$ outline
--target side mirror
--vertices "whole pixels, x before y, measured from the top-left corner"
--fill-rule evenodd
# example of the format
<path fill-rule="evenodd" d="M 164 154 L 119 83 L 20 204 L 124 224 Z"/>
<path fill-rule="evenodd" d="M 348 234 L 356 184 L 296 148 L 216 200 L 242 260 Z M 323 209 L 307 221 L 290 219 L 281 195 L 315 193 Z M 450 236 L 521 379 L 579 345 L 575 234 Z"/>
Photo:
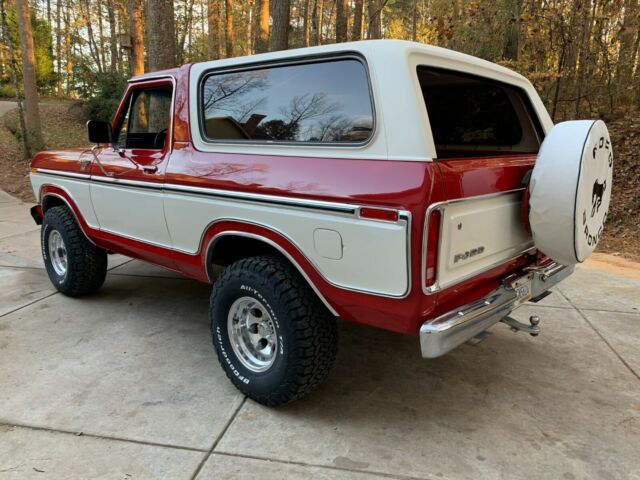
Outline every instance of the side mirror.
<path fill-rule="evenodd" d="M 108 122 L 96 120 L 89 120 L 86 124 L 87 128 L 88 138 L 91 143 L 100 144 L 112 144 L 112 139 L 111 124 Z"/>

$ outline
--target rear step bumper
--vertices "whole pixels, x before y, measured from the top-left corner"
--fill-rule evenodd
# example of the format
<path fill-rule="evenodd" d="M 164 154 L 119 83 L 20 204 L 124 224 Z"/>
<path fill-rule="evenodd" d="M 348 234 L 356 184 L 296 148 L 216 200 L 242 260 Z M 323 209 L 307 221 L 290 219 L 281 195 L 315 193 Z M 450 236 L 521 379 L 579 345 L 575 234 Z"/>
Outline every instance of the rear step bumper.
<path fill-rule="evenodd" d="M 420 338 L 421 350 L 423 358 L 436 358 L 448 352 L 471 339 L 508 315 L 527 299 L 519 299 L 515 283 L 521 281 L 524 277 L 514 279 L 506 279 L 501 287 L 495 290 L 485 297 L 448 312 L 423 324 L 420 329 Z M 532 268 L 528 270 L 528 275 L 531 281 L 531 293 L 528 298 L 535 299 L 562 280 L 569 276 L 574 270 L 573 266 L 567 267 L 554 263 L 543 268 Z"/>

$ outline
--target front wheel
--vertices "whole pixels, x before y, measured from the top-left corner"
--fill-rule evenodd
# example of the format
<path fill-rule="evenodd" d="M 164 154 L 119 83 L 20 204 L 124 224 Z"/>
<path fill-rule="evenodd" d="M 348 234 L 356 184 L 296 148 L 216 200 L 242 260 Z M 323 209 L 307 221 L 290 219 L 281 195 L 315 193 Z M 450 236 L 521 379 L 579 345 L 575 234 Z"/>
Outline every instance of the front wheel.
<path fill-rule="evenodd" d="M 84 235 L 70 210 L 65 206 L 56 206 L 47 210 L 43 219 L 41 234 L 41 248 L 46 270 L 53 285 L 62 293 L 68 296 L 77 296 L 95 291 L 101 287 L 105 280 L 107 268 L 107 252 L 92 244 Z"/>
<path fill-rule="evenodd" d="M 210 306 L 211 328 L 214 346 L 219 360 L 226 374 L 237 388 L 253 400 L 266 405 L 275 406 L 290 402 L 308 393 L 326 377 L 335 362 L 337 350 L 337 328 L 335 319 L 326 309 L 293 267 L 282 259 L 270 256 L 260 256 L 240 260 L 227 267 L 214 284 Z"/>

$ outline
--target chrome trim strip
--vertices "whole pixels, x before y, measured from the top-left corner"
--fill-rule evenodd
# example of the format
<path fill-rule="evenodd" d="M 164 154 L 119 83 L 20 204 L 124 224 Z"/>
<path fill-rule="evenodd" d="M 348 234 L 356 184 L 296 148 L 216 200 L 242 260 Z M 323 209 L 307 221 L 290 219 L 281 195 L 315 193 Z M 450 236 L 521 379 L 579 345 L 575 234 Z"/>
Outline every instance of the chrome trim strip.
<path fill-rule="evenodd" d="M 91 181 L 97 183 L 103 183 L 116 184 L 141 188 L 155 190 L 162 190 L 164 184 L 160 182 L 150 182 L 134 180 L 117 178 L 118 177 L 109 177 L 94 175 L 91 176 Z"/>
<path fill-rule="evenodd" d="M 522 255 L 536 250 L 535 246 L 528 248 L 513 256 L 507 259 L 495 262 L 481 269 L 457 279 L 452 283 L 441 285 L 438 279 L 438 273 L 440 266 L 440 255 L 442 251 L 442 232 L 444 217 L 443 212 L 445 206 L 471 201 L 484 200 L 523 191 L 526 188 L 518 188 L 516 189 L 488 194 L 442 201 L 431 204 L 427 209 L 425 215 L 425 222 L 423 228 L 423 237 L 421 267 L 421 280 L 422 290 L 425 295 L 429 295 L 463 282 L 477 275 L 485 272 L 516 259 Z M 440 236 L 438 240 L 438 252 L 436 278 L 434 285 L 426 287 L 426 252 L 428 236 L 428 221 L 431 214 L 436 210 L 440 210 L 441 214 L 440 223 Z"/>
<path fill-rule="evenodd" d="M 449 311 L 431 320 L 424 322 L 419 331 L 421 350 L 423 358 L 435 358 L 443 355 L 487 329 L 519 307 L 522 301 L 518 299 L 515 291 L 510 283 L 507 282 L 486 296 L 455 309 Z M 531 280 L 531 298 L 535 298 L 543 293 L 571 274 L 575 268 L 562 266 L 544 280 L 542 278 L 543 274 L 539 272 L 530 272 Z M 514 281 L 523 278 L 515 276 Z"/>
<path fill-rule="evenodd" d="M 88 174 L 83 174 L 79 173 L 56 170 L 36 168 L 36 173 L 55 176 L 67 177 L 72 178 L 89 179 L 92 177 Z"/>
<path fill-rule="evenodd" d="M 354 215 L 359 207 L 348 204 L 296 198 L 273 195 L 252 193 L 236 191 L 189 186 L 174 184 L 164 184 L 164 189 L 169 192 L 184 192 L 197 194 L 201 194 L 214 197 L 222 197 L 240 200 L 261 202 L 274 204 L 278 205 L 293 206 L 318 210 L 324 210 Z"/>
<path fill-rule="evenodd" d="M 222 237 L 232 235 L 255 239 L 266 243 L 273 247 L 286 257 L 295 267 L 303 277 L 312 289 L 334 317 L 339 317 L 339 315 L 308 276 L 304 270 L 287 251 L 275 242 L 265 237 L 255 234 L 239 231 L 232 231 L 230 230 L 219 233 L 212 238 L 207 247 L 207 264 L 208 262 L 209 253 L 215 245 L 215 242 Z M 207 269 L 207 276 L 213 284 L 213 280 L 209 274 Z"/>

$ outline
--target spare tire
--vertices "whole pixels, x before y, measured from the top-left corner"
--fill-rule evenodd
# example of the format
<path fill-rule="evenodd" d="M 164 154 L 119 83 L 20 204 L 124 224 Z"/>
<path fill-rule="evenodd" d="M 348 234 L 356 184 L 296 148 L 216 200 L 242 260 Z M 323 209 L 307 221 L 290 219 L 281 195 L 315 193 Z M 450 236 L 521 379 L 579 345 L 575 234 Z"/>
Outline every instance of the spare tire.
<path fill-rule="evenodd" d="M 541 147 L 529 184 L 529 220 L 536 248 L 560 264 L 571 265 L 584 261 L 593 251 L 601 237 L 608 212 L 611 194 L 613 153 L 607 126 L 602 121 L 585 120 L 559 123 L 548 133 Z"/>

